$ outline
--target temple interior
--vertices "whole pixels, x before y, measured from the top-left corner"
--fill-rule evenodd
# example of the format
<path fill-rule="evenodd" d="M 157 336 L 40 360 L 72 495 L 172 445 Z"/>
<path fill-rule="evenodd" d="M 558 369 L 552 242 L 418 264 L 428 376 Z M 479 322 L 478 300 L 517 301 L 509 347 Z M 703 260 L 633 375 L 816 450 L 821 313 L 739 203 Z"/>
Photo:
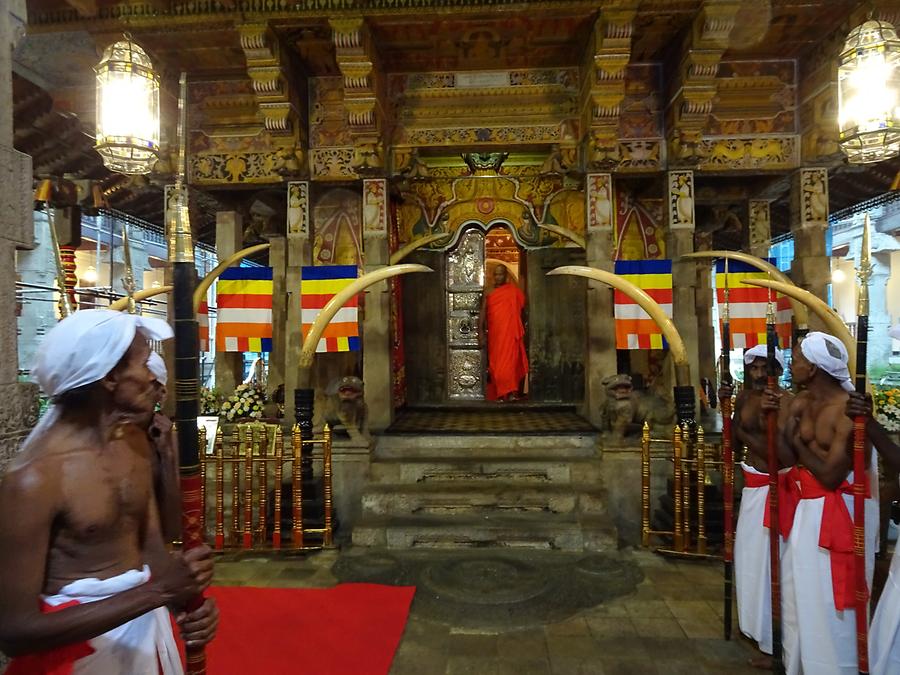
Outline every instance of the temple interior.
<path fill-rule="evenodd" d="M 50 403 L 31 380 L 41 339 L 70 311 L 127 308 L 177 324 L 176 228 L 184 226 L 200 291 L 192 291 L 197 379 L 177 379 L 175 347 L 156 344 L 172 380 L 161 412 L 174 418 L 179 395 L 197 407 L 203 538 L 216 550 L 216 586 L 319 590 L 353 582 L 417 588 L 409 614 L 381 661 L 357 670 L 323 654 L 312 672 L 342 675 L 502 673 L 750 673 L 757 644 L 743 636 L 724 581 L 743 479 L 724 437 L 719 385 L 725 375 L 750 388 L 743 353 L 775 332 L 789 364 L 806 329 L 858 341 L 858 270 L 868 269 L 867 373 L 879 420 L 895 438 L 900 426 L 900 341 L 888 333 L 900 319 L 900 131 L 900 0 L 185 0 L 3 0 L 0 5 L 0 287 L 0 471 L 6 466 Z M 894 58 L 883 82 L 845 76 L 850 31 L 873 19 L 890 28 L 884 52 Z M 881 462 L 879 540 L 872 608 L 885 582 L 897 533 L 898 468 Z M 808 312 L 786 295 L 742 283 L 745 279 L 786 282 L 816 297 L 825 310 Z M 845 122 L 882 106 L 887 117 L 865 133 Z M 338 619 L 330 646 L 361 639 Z M 515 353 L 494 351 L 507 332 Z M 730 308 L 730 350 L 722 345 Z"/>

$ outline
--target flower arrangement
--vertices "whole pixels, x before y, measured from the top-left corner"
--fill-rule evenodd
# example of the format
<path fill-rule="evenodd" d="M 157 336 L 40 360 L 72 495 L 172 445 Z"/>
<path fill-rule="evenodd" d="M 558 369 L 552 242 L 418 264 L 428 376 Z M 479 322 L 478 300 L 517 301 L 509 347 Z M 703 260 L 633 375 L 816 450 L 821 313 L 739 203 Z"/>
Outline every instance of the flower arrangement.
<path fill-rule="evenodd" d="M 889 431 L 894 432 L 900 431 L 900 388 L 895 388 L 885 389 L 875 387 L 873 393 L 873 400 L 876 420 Z"/>
<path fill-rule="evenodd" d="M 219 415 L 222 402 L 222 395 L 218 390 L 202 387 L 200 393 L 200 405 L 201 415 L 208 416 L 215 416 Z"/>
<path fill-rule="evenodd" d="M 251 384 L 240 384 L 234 392 L 221 406 L 220 413 L 227 421 L 231 422 L 246 418 L 261 419 L 263 415 L 263 408 L 265 404 L 265 393 L 262 388 Z"/>

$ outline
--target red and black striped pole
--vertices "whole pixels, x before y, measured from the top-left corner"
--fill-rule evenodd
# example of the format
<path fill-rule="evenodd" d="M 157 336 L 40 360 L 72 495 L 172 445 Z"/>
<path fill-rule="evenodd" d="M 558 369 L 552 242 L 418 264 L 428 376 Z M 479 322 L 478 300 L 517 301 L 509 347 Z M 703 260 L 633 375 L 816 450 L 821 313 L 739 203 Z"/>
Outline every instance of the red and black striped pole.
<path fill-rule="evenodd" d="M 780 534 L 778 504 L 779 459 L 778 454 L 778 410 L 769 410 L 766 417 L 767 427 L 767 459 L 769 478 L 768 504 L 769 508 L 770 577 L 771 602 L 772 646 L 772 672 L 778 675 L 783 675 L 784 671 L 782 644 L 780 570 Z M 770 291 L 767 312 L 766 332 L 767 338 L 767 387 L 774 391 L 778 386 L 778 364 L 776 353 L 778 340 L 774 298 L 774 293 Z"/>
<path fill-rule="evenodd" d="M 194 311 L 193 298 L 197 280 L 191 231 L 188 214 L 187 187 L 185 182 L 186 138 L 187 76 L 183 71 L 180 78 L 179 119 L 178 123 L 180 142 L 179 173 L 176 182 L 177 205 L 167 226 L 168 252 L 173 274 L 173 302 L 175 361 L 175 412 L 182 495 L 182 531 L 183 549 L 188 550 L 201 545 L 205 539 L 201 524 L 203 510 L 197 417 L 199 413 L 199 330 Z M 207 671 L 204 647 L 186 647 L 186 674 L 201 675 Z M 191 612 L 202 606 L 204 600 L 201 594 L 190 602 L 186 609 Z"/>
<path fill-rule="evenodd" d="M 734 499 L 733 488 L 734 460 L 732 440 L 732 398 L 730 394 L 719 399 L 722 418 L 723 504 L 724 545 L 723 557 L 724 565 L 724 609 L 723 616 L 725 640 L 730 640 L 732 634 L 734 543 Z M 724 262 L 724 301 L 722 309 L 722 347 L 720 359 L 720 380 L 722 385 L 733 386 L 733 379 L 730 372 L 730 357 L 731 347 L 728 272 L 728 258 Z"/>

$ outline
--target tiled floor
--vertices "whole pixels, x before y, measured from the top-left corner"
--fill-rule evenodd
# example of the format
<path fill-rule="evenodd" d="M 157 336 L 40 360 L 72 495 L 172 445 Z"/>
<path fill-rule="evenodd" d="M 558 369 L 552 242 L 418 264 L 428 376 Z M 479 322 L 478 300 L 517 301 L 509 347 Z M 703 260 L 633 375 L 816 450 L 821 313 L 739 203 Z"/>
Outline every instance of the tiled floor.
<path fill-rule="evenodd" d="M 532 434 L 555 433 L 589 433 L 597 431 L 591 424 L 575 413 L 572 409 L 496 403 L 486 405 L 482 408 L 456 408 L 450 407 L 405 409 L 399 412 L 387 433 L 491 433 L 496 434 L 509 433 Z"/>
<path fill-rule="evenodd" d="M 417 616 L 415 603 L 391 672 L 392 675 L 540 675 L 599 674 L 610 675 L 747 674 L 759 672 L 745 665 L 755 650 L 737 635 L 730 643 L 722 640 L 722 578 L 720 565 L 668 560 L 645 551 L 622 552 L 633 559 L 644 573 L 644 580 L 633 594 L 578 612 L 564 620 L 525 630 L 471 629 Z M 304 558 L 288 559 L 251 558 L 236 562 L 218 562 L 216 583 L 277 587 L 323 587 L 337 583 L 330 570 L 340 554 L 335 551 L 324 551 Z"/>

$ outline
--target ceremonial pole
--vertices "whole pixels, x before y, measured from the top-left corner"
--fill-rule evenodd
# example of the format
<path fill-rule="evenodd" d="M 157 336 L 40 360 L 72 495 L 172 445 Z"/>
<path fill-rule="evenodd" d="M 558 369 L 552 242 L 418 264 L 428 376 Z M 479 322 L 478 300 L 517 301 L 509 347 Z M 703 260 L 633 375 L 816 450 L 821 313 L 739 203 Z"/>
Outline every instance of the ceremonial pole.
<path fill-rule="evenodd" d="M 723 488 L 724 555 L 724 609 L 723 616 L 725 640 L 730 640 L 732 632 L 733 586 L 733 510 L 734 506 L 733 481 L 734 463 L 732 441 L 732 398 L 730 394 L 720 398 L 720 407 L 723 421 L 722 434 Z M 728 270 L 728 258 L 724 259 L 724 302 L 722 310 L 722 348 L 720 360 L 720 376 L 721 384 L 730 386 L 734 384 L 730 371 L 731 338 L 730 333 Z"/>
<path fill-rule="evenodd" d="M 778 428 L 778 410 L 769 410 L 766 417 L 769 484 L 768 500 L 769 512 L 770 572 L 772 640 L 773 649 L 772 660 L 772 672 L 780 675 L 784 673 L 782 646 L 780 571 L 780 522 L 778 512 L 778 491 L 779 465 L 777 432 Z M 767 359 L 767 385 L 770 390 L 775 390 L 778 385 L 776 350 L 777 346 L 777 336 L 774 294 L 770 289 L 767 310 L 766 331 Z"/>
<path fill-rule="evenodd" d="M 187 186 L 185 180 L 186 169 L 187 109 L 187 75 L 182 71 L 180 82 L 178 133 L 180 142 L 178 174 L 176 182 L 177 204 L 172 222 L 168 223 L 168 252 L 173 274 L 173 307 L 175 342 L 175 411 L 182 494 L 182 535 L 184 551 L 203 544 L 204 534 L 201 527 L 203 509 L 197 419 L 199 408 L 199 335 L 193 305 L 193 298 L 196 281 L 193 245 L 188 212 Z M 202 647 L 186 647 L 186 672 L 190 675 L 200 675 L 206 672 L 205 651 Z M 188 604 L 188 612 L 199 608 L 203 603 L 202 594 Z"/>
<path fill-rule="evenodd" d="M 865 506 L 867 481 L 865 464 L 866 446 L 866 417 L 860 414 L 854 420 L 853 453 L 854 552 L 855 608 L 857 635 L 858 670 L 861 675 L 869 673 L 868 654 L 868 594 L 865 558 Z M 869 303 L 868 285 L 872 272 L 872 266 L 870 261 L 869 216 L 866 212 L 864 223 L 859 266 L 857 270 L 858 291 L 857 345 L 855 366 L 856 372 L 855 386 L 858 393 L 866 395 L 867 346 Z"/>

